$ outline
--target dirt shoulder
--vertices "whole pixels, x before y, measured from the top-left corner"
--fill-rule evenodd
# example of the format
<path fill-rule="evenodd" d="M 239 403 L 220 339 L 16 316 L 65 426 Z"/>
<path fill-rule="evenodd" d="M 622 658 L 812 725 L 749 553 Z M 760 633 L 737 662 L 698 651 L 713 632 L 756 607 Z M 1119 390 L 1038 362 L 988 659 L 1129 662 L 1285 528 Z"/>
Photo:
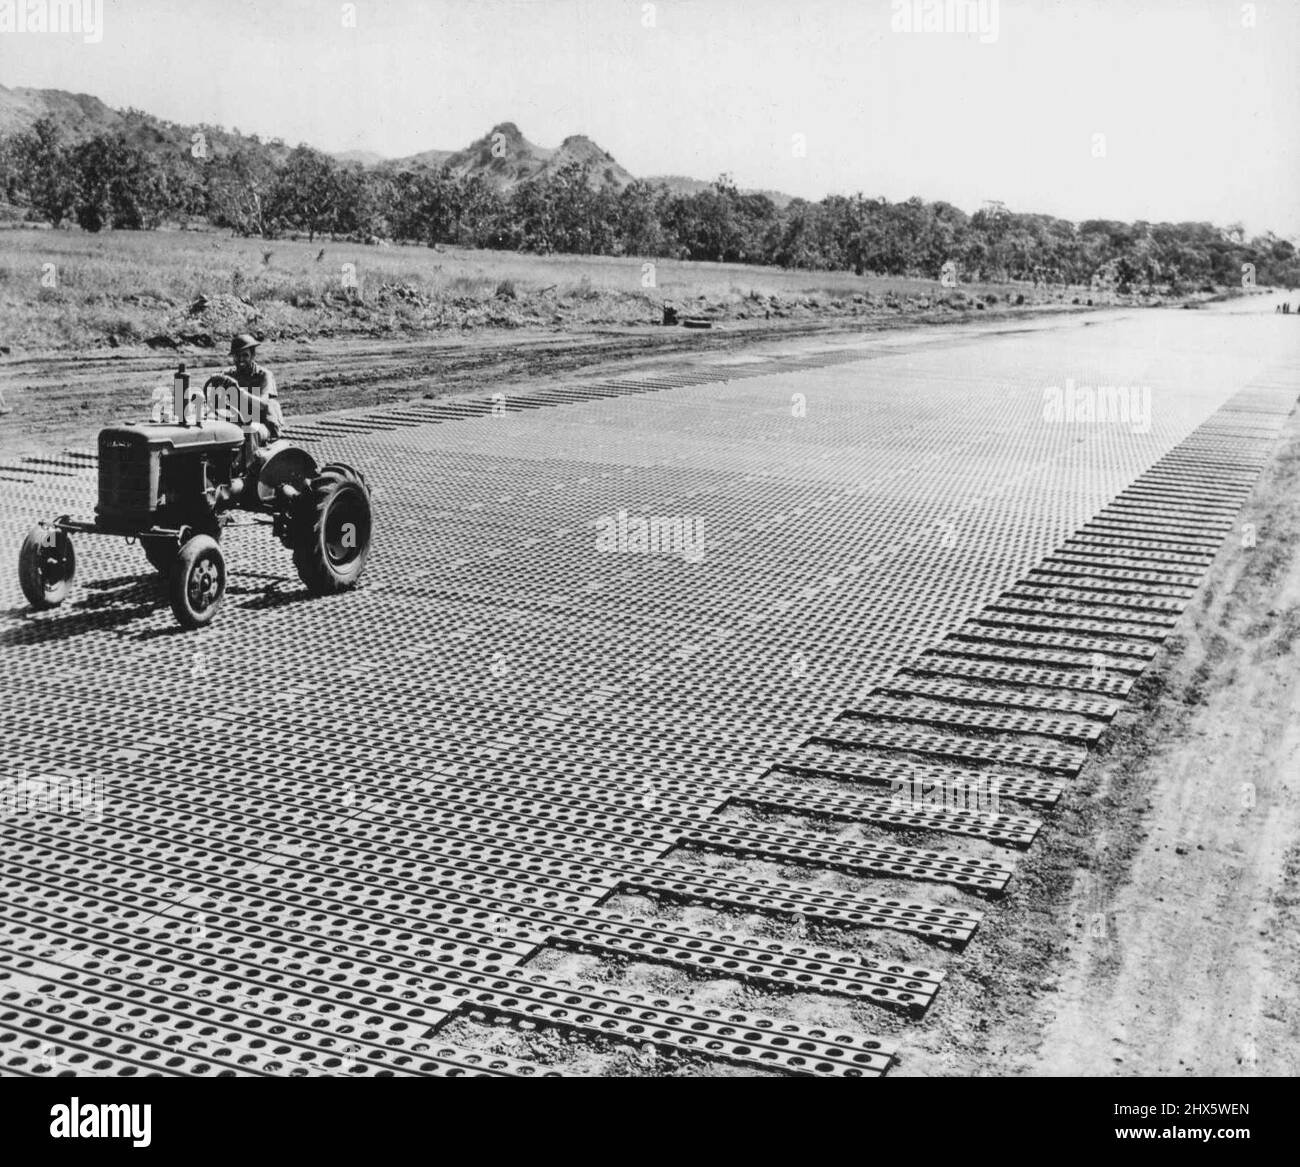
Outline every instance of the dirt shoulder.
<path fill-rule="evenodd" d="M 1038 1013 L 1042 1040 L 1021 1065 L 1034 1073 L 1173 1075 L 1295 1075 L 1300 1067 L 1300 779 L 1300 677 L 1295 654 L 1300 628 L 1300 415 L 1293 415 L 1278 459 L 1266 470 L 1240 521 L 1255 523 L 1258 544 L 1246 548 L 1239 533 L 1224 547 L 1198 600 L 1185 617 L 1156 677 L 1146 688 L 1141 717 L 1108 751 L 1093 798 L 1111 808 L 1073 893 L 1086 927 L 1065 954 L 1052 996 Z"/>
<path fill-rule="evenodd" d="M 904 1051 L 898 1074 L 1128 1076 L 1295 1075 L 1300 1067 L 1300 722 L 1300 676 L 1295 655 L 1300 629 L 1300 414 L 1292 414 L 1274 462 L 1266 469 L 1203 588 L 1088 766 L 1023 863 L 1008 897 L 992 908 L 969 950 L 949 965 L 949 981 Z M 1254 522 L 1258 543 L 1243 547 L 1240 528 Z"/>

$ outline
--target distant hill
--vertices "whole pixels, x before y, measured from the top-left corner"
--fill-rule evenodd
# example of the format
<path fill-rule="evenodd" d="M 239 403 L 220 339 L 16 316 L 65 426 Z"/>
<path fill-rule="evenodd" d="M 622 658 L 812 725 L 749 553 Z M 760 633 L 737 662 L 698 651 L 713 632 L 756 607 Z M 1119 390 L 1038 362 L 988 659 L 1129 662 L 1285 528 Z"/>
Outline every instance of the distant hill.
<path fill-rule="evenodd" d="M 136 109 L 116 110 L 109 107 L 97 97 L 54 89 L 8 88 L 0 85 L 0 136 L 26 131 L 41 118 L 52 118 L 64 140 L 74 144 L 101 133 L 120 133 L 133 145 L 149 151 L 190 150 L 194 133 L 203 132 L 207 147 L 216 155 L 227 153 L 245 137 L 237 132 L 206 124 L 188 126 L 172 123 Z M 278 139 L 259 143 L 277 162 L 285 157 L 289 149 Z"/>
<path fill-rule="evenodd" d="M 623 189 L 636 178 L 602 147 L 584 135 L 572 135 L 552 149 L 529 142 L 514 122 L 502 122 L 461 150 L 432 149 L 398 159 L 387 159 L 374 152 L 354 149 L 330 155 L 344 165 L 397 171 L 417 167 L 444 168 L 458 176 L 480 175 L 496 190 L 505 194 L 524 181 L 555 172 L 574 161 L 589 166 L 591 186 Z M 188 149 L 194 132 L 202 131 L 215 156 L 231 150 L 245 136 L 210 125 L 186 126 L 168 122 L 136 109 L 114 110 L 95 96 L 52 89 L 0 88 L 0 136 L 25 131 L 42 117 L 53 118 L 65 140 L 75 143 L 102 132 L 121 133 L 133 144 L 149 150 Z M 709 181 L 680 176 L 659 176 L 645 180 L 666 186 L 675 193 L 690 194 L 709 188 Z M 279 138 L 259 143 L 280 161 L 290 149 Z M 790 195 L 769 191 L 745 191 L 767 195 L 781 209 L 791 201 Z"/>
<path fill-rule="evenodd" d="M 423 166 L 435 169 L 439 168 L 450 158 L 454 155 L 454 151 L 432 149 L 400 159 L 382 159 L 376 164 L 386 169 L 402 170 Z"/>
<path fill-rule="evenodd" d="M 662 185 L 674 193 L 686 196 L 697 194 L 712 187 L 714 182 L 677 175 L 658 175 L 646 177 L 645 181 L 653 185 Z M 749 195 L 763 195 L 769 198 L 778 209 L 784 209 L 790 202 L 794 201 L 794 197 L 779 191 L 752 189 L 742 189 L 741 193 Z"/>
<path fill-rule="evenodd" d="M 376 166 L 384 161 L 382 156 L 371 151 L 357 150 L 351 150 L 333 154 L 332 157 L 337 161 L 345 165 L 360 165 L 364 167 Z"/>
<path fill-rule="evenodd" d="M 85 94 L 73 94 L 65 91 L 24 88 L 10 89 L 0 85 L 0 135 L 24 131 L 42 117 L 51 116 L 70 139 L 78 140 L 102 132 L 129 129 L 126 115 L 107 106 L 99 98 Z"/>
<path fill-rule="evenodd" d="M 401 169 L 421 165 L 444 169 L 460 178 L 478 174 L 499 192 L 507 192 L 521 183 L 557 171 L 574 161 L 590 167 L 590 183 L 595 187 L 612 186 L 620 191 L 635 178 L 608 153 L 586 136 L 573 134 L 555 148 L 541 147 L 528 140 L 514 122 L 502 122 L 463 149 L 456 151 L 431 150 L 379 164 L 388 169 Z"/>

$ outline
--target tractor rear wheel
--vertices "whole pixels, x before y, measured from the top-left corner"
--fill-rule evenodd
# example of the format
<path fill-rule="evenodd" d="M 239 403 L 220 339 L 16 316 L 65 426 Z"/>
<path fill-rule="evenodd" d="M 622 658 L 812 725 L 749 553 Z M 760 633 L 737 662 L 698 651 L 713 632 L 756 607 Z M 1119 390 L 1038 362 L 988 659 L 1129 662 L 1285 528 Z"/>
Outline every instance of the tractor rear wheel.
<path fill-rule="evenodd" d="M 68 597 L 75 574 L 76 557 L 72 542 L 67 532 L 45 524 L 38 524 L 29 531 L 20 550 L 18 570 L 20 585 L 24 595 L 33 608 L 40 610 L 58 606 Z"/>
<path fill-rule="evenodd" d="M 223 554 L 217 541 L 208 535 L 196 535 L 186 541 L 172 563 L 169 580 L 169 597 L 173 613 L 183 628 L 194 629 L 206 625 L 215 617 L 224 597 L 226 585 L 226 568 Z"/>
<path fill-rule="evenodd" d="M 358 581 L 370 551 L 372 519 L 370 493 L 363 476 L 352 468 L 340 463 L 325 465 L 298 500 L 291 519 L 290 534 L 295 566 L 304 585 L 315 595 L 331 594 L 351 588 Z"/>

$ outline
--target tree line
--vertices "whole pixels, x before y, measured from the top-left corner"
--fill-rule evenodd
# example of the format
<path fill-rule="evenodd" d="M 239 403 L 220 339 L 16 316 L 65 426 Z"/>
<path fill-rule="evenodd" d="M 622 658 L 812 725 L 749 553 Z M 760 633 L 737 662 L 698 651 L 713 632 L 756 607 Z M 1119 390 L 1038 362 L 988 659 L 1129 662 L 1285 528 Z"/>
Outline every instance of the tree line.
<path fill-rule="evenodd" d="M 1270 233 L 1248 239 L 1240 225 L 1063 220 L 1049 215 L 1013 212 L 995 201 L 971 215 L 948 203 L 833 195 L 814 203 L 798 198 L 781 207 L 766 195 L 741 192 L 728 174 L 692 195 L 636 180 L 621 190 L 594 184 L 578 162 L 499 191 L 478 174 L 461 175 L 430 167 L 401 168 L 348 166 L 304 144 L 295 148 L 213 129 L 211 149 L 201 131 L 186 145 L 148 148 L 111 132 L 68 143 L 53 120 L 41 119 L 29 131 L 0 138 L 0 196 L 28 218 L 95 232 L 107 228 L 142 230 L 203 222 L 249 236 L 319 235 L 553 253 L 675 258 L 932 278 L 948 272 L 964 281 L 1020 280 L 1048 284 L 1102 284 L 1124 291 L 1266 284 L 1293 287 L 1300 283 L 1300 258 L 1293 244 Z"/>

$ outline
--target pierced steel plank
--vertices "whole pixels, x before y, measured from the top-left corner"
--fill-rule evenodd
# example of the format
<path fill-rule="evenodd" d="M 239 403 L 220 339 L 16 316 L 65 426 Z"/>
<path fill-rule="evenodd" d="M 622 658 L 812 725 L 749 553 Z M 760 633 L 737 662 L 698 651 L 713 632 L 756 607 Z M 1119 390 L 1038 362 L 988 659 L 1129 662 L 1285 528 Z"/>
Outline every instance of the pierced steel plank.
<path fill-rule="evenodd" d="M 1115 537 L 1140 538 L 1159 540 L 1168 543 L 1171 547 L 1200 548 L 1215 550 L 1222 544 L 1224 536 L 1220 534 L 1206 533 L 1186 528 L 1150 523 L 1142 523 L 1119 520 L 1099 520 L 1084 524 L 1080 529 L 1080 536 L 1104 538 Z"/>
<path fill-rule="evenodd" d="M 1117 503 L 1141 506 L 1188 515 L 1216 518 L 1229 517 L 1239 510 L 1239 503 L 1220 503 L 1212 500 L 1190 498 L 1185 492 L 1150 490 L 1128 490 L 1117 496 Z"/>
<path fill-rule="evenodd" d="M 1182 561 L 1209 567 L 1216 553 L 1208 548 L 1198 551 L 1182 543 L 1158 540 L 1134 535 L 1078 533 L 1062 544 L 1064 548 L 1104 551 L 1120 550 L 1127 556 L 1141 558 L 1152 556 L 1164 558 L 1167 552 Z"/>
<path fill-rule="evenodd" d="M 906 667 L 907 671 L 949 676 L 987 679 L 1035 687 L 1076 689 L 1087 692 L 1123 696 L 1130 690 L 1136 678 L 1105 672 L 1100 676 L 1091 671 L 1065 672 L 946 657 L 935 654 L 912 661 Z"/>
<path fill-rule="evenodd" d="M 1113 503 L 1099 513 L 1099 517 L 1122 521 L 1126 519 L 1150 521 L 1201 533 L 1212 532 L 1225 532 L 1231 528 L 1232 518 L 1220 515 L 1213 515 L 1171 507 L 1161 507 L 1143 503 Z"/>
<path fill-rule="evenodd" d="M 1001 772 L 994 769 L 979 770 L 893 758 L 880 758 L 826 746 L 807 745 L 780 757 L 770 768 L 781 773 L 896 789 L 937 784 L 966 788 L 984 781 L 997 783 L 999 797 L 1045 806 L 1055 805 L 1064 790 L 1058 781 L 1043 776 Z"/>
<path fill-rule="evenodd" d="M 1092 654 L 1128 656 L 1149 660 L 1156 654 L 1157 649 L 1151 645 L 1095 636 L 988 627 L 971 622 L 961 627 L 948 638 L 985 642 L 990 641 L 1026 645 L 1040 645 L 1045 647 L 1077 650 Z"/>
<path fill-rule="evenodd" d="M 1146 594 L 1130 594 L 1097 596 L 1086 590 L 1056 589 L 1047 597 L 1040 591 L 1028 590 L 1018 587 L 1009 590 L 1006 595 L 1018 598 L 1022 597 L 1059 603 L 1065 601 L 1095 606 L 1094 611 L 1106 608 L 1124 611 L 1125 615 L 1116 619 L 1132 620 L 1134 612 L 1143 611 L 1176 616 L 1186 609 L 1188 600 L 1180 597 Z"/>
<path fill-rule="evenodd" d="M 1123 573 L 1128 573 L 1128 578 L 1144 578 L 1148 576 L 1183 581 L 1190 573 L 1186 565 L 1172 564 L 1162 566 L 1153 561 L 1113 555 L 1109 556 L 1094 556 L 1076 553 L 1059 552 L 1043 559 L 1042 566 L 1049 568 L 1068 565 L 1086 567 L 1100 567 Z M 1141 572 L 1142 576 L 1133 576 L 1137 572 Z"/>
<path fill-rule="evenodd" d="M 974 729 L 1000 733 L 1016 733 L 1086 742 L 1098 741 L 1105 728 L 1095 722 L 1065 717 L 1051 717 L 1004 711 L 977 710 L 919 700 L 900 700 L 880 697 L 866 699 L 845 710 L 840 717 L 860 719 L 881 719 L 939 725 L 956 729 Z"/>
<path fill-rule="evenodd" d="M 524 1022 L 581 1031 L 600 1038 L 642 1044 L 647 1042 L 686 1054 L 702 1054 L 727 1061 L 800 1075 L 842 1077 L 877 1076 L 887 1071 L 897 1048 L 886 1040 L 845 1033 L 833 1034 L 752 1014 L 692 1006 L 671 999 L 648 1002 L 639 995 L 619 993 L 602 986 L 576 985 L 537 976 L 529 978 L 450 968 L 430 989 L 438 1002 Z"/>
<path fill-rule="evenodd" d="M 1150 582 L 1133 582 L 1100 577 L 1090 571 L 1077 574 L 1056 573 L 1036 568 L 1021 580 L 1019 590 L 1029 587 L 1049 589 L 1055 588 L 1076 589 L 1106 593 L 1125 594 L 1139 596 L 1156 596 L 1167 599 L 1190 600 L 1195 594 L 1195 587 L 1191 585 L 1169 584 Z"/>
<path fill-rule="evenodd" d="M 618 888 L 668 899 L 703 903 L 771 915 L 800 916 L 851 926 L 880 928 L 917 934 L 929 940 L 949 942 L 961 946 L 968 942 L 982 918 L 980 911 L 843 891 L 737 878 L 731 873 L 677 865 L 659 864 L 630 869 L 622 877 Z"/>
<path fill-rule="evenodd" d="M 1042 648 L 1018 648 L 996 642 L 979 643 L 956 639 L 947 639 L 928 651 L 941 652 L 947 656 L 969 657 L 979 659 L 1093 669 L 1097 667 L 1097 654 L 1059 651 Z M 1147 667 L 1141 661 L 1117 659 L 1109 666 L 1122 671 L 1140 673 Z"/>
<path fill-rule="evenodd" d="M 1110 637 L 1125 637 L 1163 643 L 1170 633 L 1168 627 L 1092 619 L 1067 615 L 1042 616 L 1013 612 L 986 611 L 973 618 L 978 624 L 994 626 L 1053 629 L 1064 632 L 1089 632 Z"/>
<path fill-rule="evenodd" d="M 1040 820 L 1024 815 L 1003 812 L 996 780 L 981 780 L 964 787 L 952 782 L 924 785 L 899 782 L 886 794 L 799 789 L 787 783 L 756 780 L 751 787 L 734 797 L 736 803 L 848 821 L 866 821 L 913 830 L 929 830 L 981 838 L 1006 846 L 1029 847 L 1042 825 Z"/>
<path fill-rule="evenodd" d="M 929 677 L 916 677 L 900 674 L 878 686 L 872 693 L 889 693 L 933 698 L 950 701 L 1059 712 L 1109 720 L 1123 707 L 1121 702 L 1102 699 L 1090 699 L 1050 693 L 1038 693 L 1020 689 L 970 684 Z"/>
<path fill-rule="evenodd" d="M 886 726 L 835 722 L 809 735 L 808 741 L 853 746 L 900 750 L 927 755 L 984 763 L 996 762 L 1074 775 L 1087 759 L 1087 749 L 1064 747 L 1051 748 L 1008 742 L 992 741 Z"/>
<path fill-rule="evenodd" d="M 719 934 L 657 927 L 612 913 L 590 913 L 585 919 L 565 924 L 552 921 L 544 910 L 537 910 L 532 929 L 552 945 L 584 951 L 607 952 L 769 986 L 827 993 L 903 1009 L 920 1016 L 932 1001 L 944 976 L 933 970 L 884 963 L 853 954 L 833 953 Z"/>
<path fill-rule="evenodd" d="M 1058 601 L 1023 599 L 1014 592 L 996 600 L 989 606 L 997 610 L 1014 611 L 1046 616 L 1074 616 L 1118 622 L 1125 622 L 1171 629 L 1179 620 L 1178 612 L 1170 611 L 1164 600 L 1116 598 L 1100 604 L 1086 595 L 1070 593 L 1056 593 L 1064 598 Z M 1173 602 L 1180 611 L 1183 605 Z"/>
<path fill-rule="evenodd" d="M 1131 569 L 1119 569 L 1068 563 L 1063 561 L 1045 561 L 1035 568 L 1035 572 L 1048 572 L 1057 576 L 1078 576 L 1082 582 L 1079 586 L 1091 586 L 1091 581 L 1098 580 L 1134 583 L 1146 585 L 1146 591 L 1156 594 L 1190 595 L 1199 584 L 1201 573 L 1157 573 Z"/>
<path fill-rule="evenodd" d="M 683 833 L 678 844 L 681 848 L 705 850 L 794 862 L 868 876 L 902 877 L 956 884 L 970 890 L 998 893 L 1004 890 L 1015 867 L 1008 861 L 993 861 L 888 844 L 852 845 L 726 823 L 717 824 Z"/>

